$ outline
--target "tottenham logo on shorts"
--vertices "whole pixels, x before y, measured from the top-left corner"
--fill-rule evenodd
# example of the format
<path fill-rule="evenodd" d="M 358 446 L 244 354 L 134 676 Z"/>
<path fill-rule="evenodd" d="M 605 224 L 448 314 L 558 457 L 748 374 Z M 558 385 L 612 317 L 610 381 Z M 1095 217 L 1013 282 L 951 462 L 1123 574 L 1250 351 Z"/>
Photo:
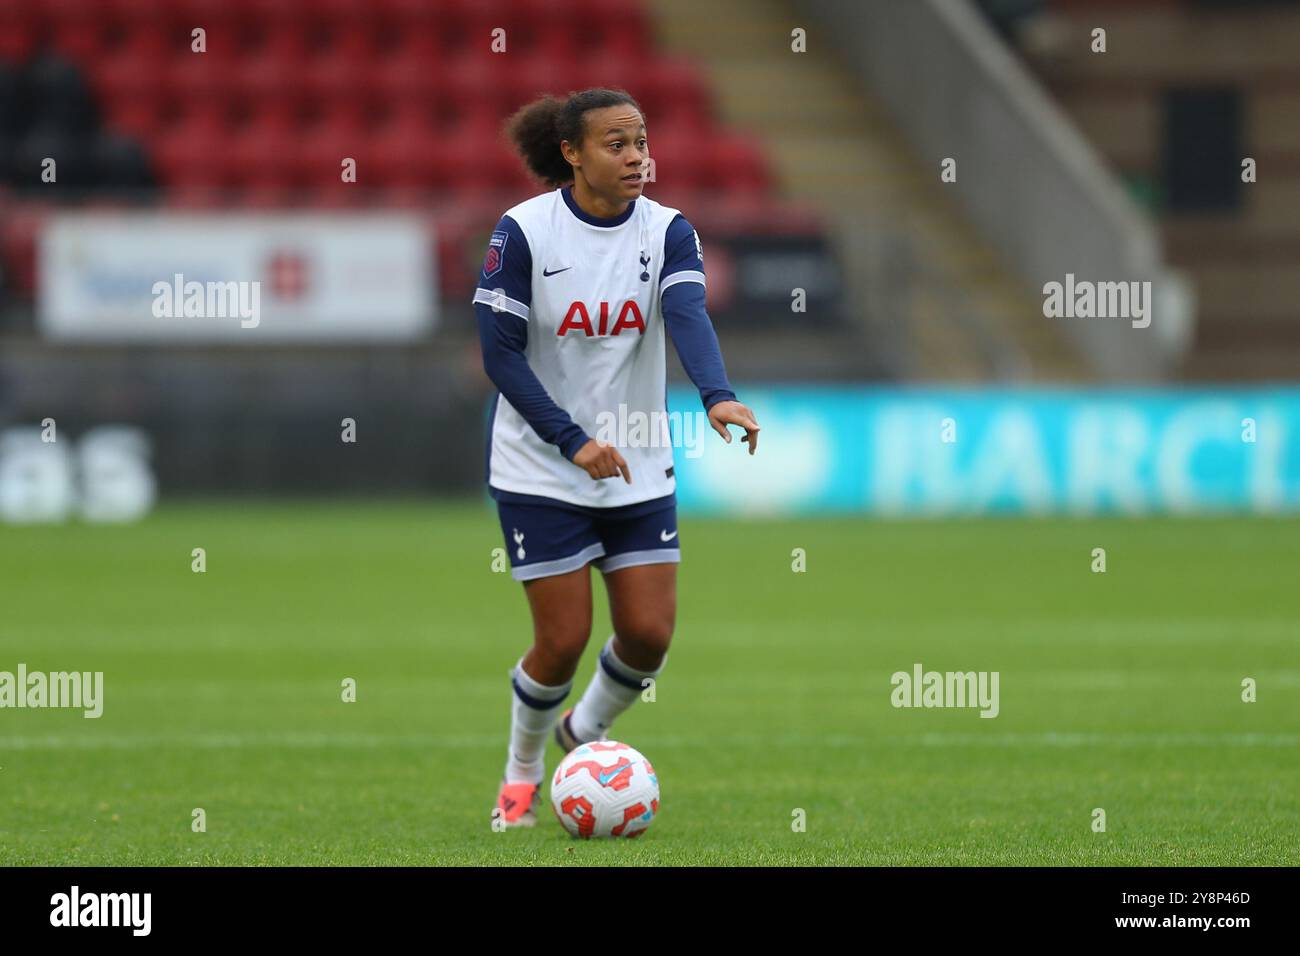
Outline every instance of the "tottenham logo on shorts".
<path fill-rule="evenodd" d="M 513 535 L 515 542 L 518 546 L 517 551 L 517 558 L 522 561 L 526 556 L 523 546 L 523 542 L 525 535 L 516 529 L 512 529 Z"/>
<path fill-rule="evenodd" d="M 491 234 L 489 246 L 484 262 L 483 273 L 484 278 L 490 277 L 502 269 L 504 251 L 508 237 L 507 233 L 503 231 L 496 231 Z"/>

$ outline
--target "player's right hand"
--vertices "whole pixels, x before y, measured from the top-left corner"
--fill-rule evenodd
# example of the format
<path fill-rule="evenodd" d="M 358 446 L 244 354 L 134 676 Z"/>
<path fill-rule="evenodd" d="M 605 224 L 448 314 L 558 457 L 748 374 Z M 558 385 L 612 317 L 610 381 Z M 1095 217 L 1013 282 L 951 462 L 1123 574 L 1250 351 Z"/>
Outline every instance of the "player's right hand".
<path fill-rule="evenodd" d="M 584 469 L 594 480 L 616 477 L 621 473 L 628 484 L 632 481 L 629 465 L 615 447 L 591 438 L 587 443 L 580 448 L 572 460 L 575 465 Z"/>

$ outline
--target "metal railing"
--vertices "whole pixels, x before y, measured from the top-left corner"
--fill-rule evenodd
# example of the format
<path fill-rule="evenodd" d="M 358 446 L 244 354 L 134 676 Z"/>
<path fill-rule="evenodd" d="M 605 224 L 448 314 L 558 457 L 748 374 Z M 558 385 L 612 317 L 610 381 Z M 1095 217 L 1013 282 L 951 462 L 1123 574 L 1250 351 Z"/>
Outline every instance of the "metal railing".
<path fill-rule="evenodd" d="M 1183 279 L 1166 267 L 1157 228 L 1137 208 L 1091 146 L 1061 112 L 968 0 L 802 0 L 801 7 L 814 17 L 864 81 L 887 104 L 905 134 L 936 170 L 946 156 L 958 159 L 959 181 L 951 187 L 967 215 L 1028 287 L 1036 290 L 1069 274 L 1095 281 L 1151 281 L 1156 310 L 1151 329 L 1133 333 L 1126 322 L 1066 321 L 1065 332 L 1101 379 L 1141 381 L 1162 379 L 1190 338 L 1194 302 Z"/>

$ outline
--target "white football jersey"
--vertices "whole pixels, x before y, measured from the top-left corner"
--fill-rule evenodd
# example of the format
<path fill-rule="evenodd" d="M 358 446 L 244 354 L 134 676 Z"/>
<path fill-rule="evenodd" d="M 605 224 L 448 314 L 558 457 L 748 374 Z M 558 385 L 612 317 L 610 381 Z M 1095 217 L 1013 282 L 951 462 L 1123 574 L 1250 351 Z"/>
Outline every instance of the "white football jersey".
<path fill-rule="evenodd" d="M 642 195 L 633 200 L 623 215 L 600 221 L 579 209 L 568 186 L 533 197 L 508 209 L 493 237 L 473 301 L 527 320 L 526 360 L 547 393 L 590 437 L 616 445 L 630 467 L 632 483 L 619 476 L 596 481 L 566 458 L 558 447 L 544 440 L 500 394 L 492 412 L 488 454 L 488 485 L 502 491 L 547 497 L 589 507 L 618 507 L 661 497 L 676 491 L 670 433 L 666 411 L 665 325 L 660 306 L 661 291 L 678 282 L 704 282 L 703 255 L 696 233 L 689 261 L 679 254 L 673 258 L 672 271 L 664 275 L 666 231 L 679 212 Z"/>

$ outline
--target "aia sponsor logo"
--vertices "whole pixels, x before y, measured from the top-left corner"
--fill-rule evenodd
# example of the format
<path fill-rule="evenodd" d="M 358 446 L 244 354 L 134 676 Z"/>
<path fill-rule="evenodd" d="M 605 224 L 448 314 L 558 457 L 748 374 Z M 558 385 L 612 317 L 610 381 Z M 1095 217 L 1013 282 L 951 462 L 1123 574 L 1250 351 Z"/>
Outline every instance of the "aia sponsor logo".
<path fill-rule="evenodd" d="M 645 334 L 645 322 L 636 300 L 627 300 L 617 307 L 617 313 L 611 324 L 611 304 L 603 301 L 599 303 L 598 320 L 594 323 L 585 303 L 578 301 L 571 304 L 557 330 L 557 336 L 563 337 L 570 333 L 581 333 L 588 337 L 612 336 L 621 334 L 624 330 L 635 330 L 637 334 Z"/>

